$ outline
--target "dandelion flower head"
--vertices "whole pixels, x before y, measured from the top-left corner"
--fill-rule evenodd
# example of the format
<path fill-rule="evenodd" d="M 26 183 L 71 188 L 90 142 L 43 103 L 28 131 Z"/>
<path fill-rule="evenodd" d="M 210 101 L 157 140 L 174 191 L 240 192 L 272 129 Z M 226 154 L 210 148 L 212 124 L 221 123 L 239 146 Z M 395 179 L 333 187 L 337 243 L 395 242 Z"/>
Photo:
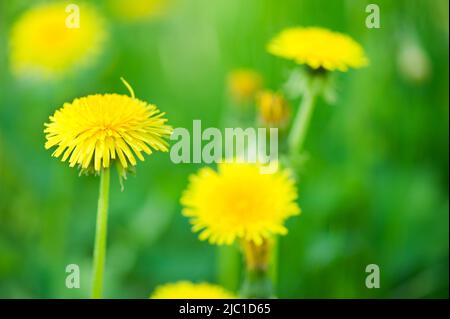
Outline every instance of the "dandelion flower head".
<path fill-rule="evenodd" d="M 296 203 L 297 193 L 294 182 L 287 170 L 281 170 L 271 174 L 261 174 L 261 164 L 255 163 L 226 162 L 218 164 L 218 171 L 208 168 L 204 168 L 190 178 L 190 182 L 182 197 L 181 202 L 184 207 L 183 214 L 190 219 L 194 232 L 200 231 L 199 239 L 208 241 L 213 244 L 231 244 L 237 239 L 251 241 L 258 245 L 262 243 L 264 238 L 268 238 L 277 234 L 283 235 L 287 233 L 284 223 L 287 218 L 300 213 L 300 209 Z"/>
<path fill-rule="evenodd" d="M 269 53 L 287 59 L 292 60 L 299 64 L 305 64 L 313 69 L 317 69 L 321 68 L 330 71 L 346 71 L 350 68 L 360 68 L 368 64 L 368 60 L 361 45 L 354 40 L 350 36 L 340 33 L 331 31 L 327 29 L 318 27 L 294 27 L 283 30 L 270 41 L 267 48 Z"/>
<path fill-rule="evenodd" d="M 162 16 L 166 12 L 167 8 L 172 0 L 109 0 L 108 3 L 111 9 L 116 16 L 122 20 L 131 21 L 139 21 Z"/>
<path fill-rule="evenodd" d="M 97 94 L 75 99 L 70 103 L 66 103 L 49 118 L 49 123 L 45 124 L 44 132 L 46 137 L 45 149 L 56 147 L 52 155 L 64 161 L 68 160 L 71 168 L 77 165 L 84 169 L 92 168 L 98 173 L 102 167 L 109 168 L 112 161 L 117 160 L 123 169 L 137 164 L 135 156 L 143 162 L 144 158 L 142 153 L 151 154 L 153 150 L 168 152 L 168 144 L 165 139 L 171 135 L 172 128 L 166 124 L 167 120 L 156 106 L 135 98 L 133 92 L 131 97 L 117 94 Z"/>
<path fill-rule="evenodd" d="M 16 75 L 31 74 L 38 74 L 44 77 L 51 77 L 91 62 L 99 52 L 106 37 L 105 25 L 103 19 L 94 8 L 86 4 L 78 5 L 79 19 L 78 27 L 72 19 L 70 8 L 66 2 L 57 2 L 39 5 L 25 12 L 13 25 L 10 37 L 10 53 L 12 70 Z"/>
<path fill-rule="evenodd" d="M 156 299 L 234 299 L 237 297 L 231 293 L 220 286 L 207 283 L 197 283 L 197 284 L 186 281 L 179 281 L 181 282 L 167 284 L 157 287 L 153 293 L 149 298 Z"/>

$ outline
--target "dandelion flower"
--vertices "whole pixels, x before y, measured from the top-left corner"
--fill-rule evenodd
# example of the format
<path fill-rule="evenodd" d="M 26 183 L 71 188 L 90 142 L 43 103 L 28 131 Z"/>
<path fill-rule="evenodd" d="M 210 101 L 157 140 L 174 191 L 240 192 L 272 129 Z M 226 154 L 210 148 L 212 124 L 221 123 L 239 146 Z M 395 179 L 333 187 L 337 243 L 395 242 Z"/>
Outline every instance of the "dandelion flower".
<path fill-rule="evenodd" d="M 138 21 L 147 19 L 152 18 L 159 17 L 164 14 L 167 9 L 171 0 L 109 0 L 108 3 L 113 13 L 118 17 L 123 20 L 130 21 Z"/>
<path fill-rule="evenodd" d="M 56 147 L 52 155 L 64 161 L 68 160 L 70 168 L 78 165 L 83 169 L 93 168 L 98 173 L 102 167 L 109 168 L 112 161 L 117 160 L 124 169 L 137 164 L 136 157 L 142 161 L 145 160 L 142 152 L 152 154 L 152 149 L 164 152 L 168 151 L 168 145 L 165 139 L 171 134 L 172 128 L 166 125 L 167 120 L 155 105 L 149 104 L 134 97 L 116 94 L 96 94 L 78 98 L 70 103 L 66 103 L 49 118 L 50 122 L 45 124 L 46 142 L 45 149 Z"/>
<path fill-rule="evenodd" d="M 314 69 L 324 69 L 330 71 L 338 70 L 343 72 L 351 68 L 359 68 L 365 66 L 368 62 L 363 49 L 357 42 L 347 35 L 331 31 L 324 28 L 316 27 L 293 27 L 282 31 L 270 41 L 267 48 L 269 53 L 284 58 L 294 61 L 299 64 L 305 64 Z"/>
<path fill-rule="evenodd" d="M 262 83 L 262 78 L 260 74 L 250 69 L 236 69 L 229 74 L 228 79 L 228 85 L 230 93 L 235 101 L 239 103 L 245 102 L 252 101 L 257 92 L 260 90 Z"/>
<path fill-rule="evenodd" d="M 76 99 L 70 103 L 66 103 L 50 117 L 50 123 L 45 123 L 46 140 L 45 149 L 56 147 L 52 155 L 56 157 L 61 157 L 62 161 L 68 160 L 71 167 L 76 165 L 87 171 L 93 170 L 100 175 L 100 183 L 95 241 L 94 247 L 92 297 L 101 299 L 103 288 L 103 278 L 106 255 L 107 221 L 109 200 L 110 172 L 110 167 L 113 161 L 119 165 L 119 177 L 126 177 L 126 170 L 130 165 L 134 167 L 137 163 L 135 156 L 144 161 L 143 152 L 151 154 L 153 150 L 167 151 L 168 147 L 165 139 L 172 133 L 172 127 L 166 125 L 166 120 L 156 106 L 147 103 L 135 98 L 132 88 L 126 81 L 122 80 L 131 93 L 131 97 L 117 94 L 96 94 Z"/>
<path fill-rule="evenodd" d="M 288 232 L 283 224 L 288 217 L 299 214 L 300 210 L 296 203 L 297 193 L 294 182 L 290 177 L 288 171 L 279 171 L 273 174 L 260 174 L 261 164 L 231 162 L 219 164 L 217 172 L 210 168 L 203 168 L 195 175 L 191 176 L 189 185 L 182 197 L 181 202 L 184 206 L 183 214 L 190 218 L 194 232 L 201 231 L 199 238 L 214 244 L 231 244 L 237 239 L 251 241 L 258 245 L 262 243 L 264 239 L 277 234 L 283 235 Z"/>
<path fill-rule="evenodd" d="M 264 90 L 257 95 L 257 106 L 259 113 L 260 122 L 265 125 L 269 127 L 273 127 L 284 128 L 288 123 L 290 116 L 290 109 L 288 103 L 282 94 L 270 91 L 271 90 Z"/>
<path fill-rule="evenodd" d="M 62 2 L 39 5 L 27 11 L 14 23 L 10 37 L 10 49 L 11 65 L 13 72 L 19 75 L 36 73 L 45 77 L 51 77 L 87 64 L 98 54 L 106 37 L 106 33 L 103 19 L 91 6 L 84 4 L 79 6 L 80 18 L 79 28 L 66 25 L 66 20 L 70 19 L 70 12 L 66 12 L 67 3 Z"/>
<path fill-rule="evenodd" d="M 181 282 L 167 284 L 157 287 L 153 293 L 149 298 L 156 299 L 235 299 L 236 297 L 232 293 L 217 285 L 213 285 L 208 283 L 199 283 L 197 284 L 186 281 L 179 281 Z"/>

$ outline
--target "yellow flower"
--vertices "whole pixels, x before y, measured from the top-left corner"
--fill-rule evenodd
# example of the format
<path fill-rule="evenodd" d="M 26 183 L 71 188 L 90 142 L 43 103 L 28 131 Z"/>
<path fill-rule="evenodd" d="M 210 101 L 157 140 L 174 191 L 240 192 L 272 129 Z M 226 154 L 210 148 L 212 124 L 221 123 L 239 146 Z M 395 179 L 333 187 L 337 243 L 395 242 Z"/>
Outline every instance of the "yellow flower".
<path fill-rule="evenodd" d="M 116 94 L 99 94 L 78 98 L 70 103 L 66 103 L 50 117 L 50 123 L 45 124 L 46 141 L 45 148 L 57 147 L 51 156 L 58 157 L 62 156 L 61 161 L 69 159 L 70 167 L 77 165 L 84 169 L 92 167 L 98 172 L 102 167 L 106 168 L 110 166 L 112 160 L 118 159 L 121 166 L 126 169 L 129 165 L 136 166 L 136 160 L 134 154 L 143 161 L 142 151 L 148 154 L 152 154 L 152 149 L 166 152 L 168 148 L 165 138 L 171 134 L 172 127 L 165 125 L 167 119 L 163 118 L 165 113 L 161 113 L 156 106 L 136 99 L 132 91 L 132 97 Z"/>
<path fill-rule="evenodd" d="M 273 174 L 260 174 L 261 164 L 256 164 L 232 162 L 218 164 L 218 172 L 210 168 L 203 168 L 195 175 L 191 176 L 189 185 L 180 202 L 184 205 L 183 214 L 191 219 L 194 232 L 201 231 L 199 238 L 203 240 L 208 239 L 211 244 L 231 244 L 237 239 L 252 241 L 257 245 L 261 244 L 264 238 L 268 238 L 275 234 L 285 235 L 287 231 L 283 224 L 288 217 L 299 214 L 300 210 L 295 201 L 297 197 L 297 192 L 293 181 L 286 170 L 277 172 Z"/>
<path fill-rule="evenodd" d="M 290 109 L 288 103 L 282 94 L 270 91 L 271 90 L 264 90 L 258 94 L 257 99 L 257 105 L 259 113 L 260 122 L 265 125 L 269 127 L 273 127 L 284 128 L 288 123 L 290 115 Z"/>
<path fill-rule="evenodd" d="M 200 283 L 196 284 L 186 281 L 180 281 L 180 282 L 162 285 L 156 288 L 150 298 L 155 299 L 234 299 L 237 297 L 220 286 L 204 283 Z"/>
<path fill-rule="evenodd" d="M 10 40 L 10 55 L 12 71 L 18 75 L 38 73 L 41 77 L 50 77 L 78 67 L 88 63 L 97 55 L 106 36 L 102 17 L 89 5 L 79 5 L 80 20 L 78 28 L 71 24 L 72 11 L 66 12 L 67 3 L 54 3 L 41 5 L 33 8 L 24 13 L 13 25 Z"/>
<path fill-rule="evenodd" d="M 255 71 L 248 69 L 236 69 L 229 74 L 228 79 L 228 84 L 229 90 L 232 96 L 236 102 L 240 103 L 245 102 L 252 101 L 256 93 L 260 90 L 262 83 L 262 78 L 260 74 Z"/>
<path fill-rule="evenodd" d="M 331 71 L 337 70 L 342 71 L 346 71 L 350 68 L 359 68 L 368 64 L 368 60 L 365 55 L 363 48 L 357 42 L 347 35 L 331 31 L 323 28 L 315 27 L 296 27 L 286 29 L 273 38 L 269 43 L 267 48 L 270 53 L 277 56 L 292 60 L 300 64 L 305 64 L 314 69 L 322 68 Z"/>
<path fill-rule="evenodd" d="M 169 4 L 170 0 L 109 0 L 108 3 L 111 9 L 115 15 L 124 20 L 131 21 L 135 21 L 144 20 L 149 18 L 158 17 L 164 14 Z"/>

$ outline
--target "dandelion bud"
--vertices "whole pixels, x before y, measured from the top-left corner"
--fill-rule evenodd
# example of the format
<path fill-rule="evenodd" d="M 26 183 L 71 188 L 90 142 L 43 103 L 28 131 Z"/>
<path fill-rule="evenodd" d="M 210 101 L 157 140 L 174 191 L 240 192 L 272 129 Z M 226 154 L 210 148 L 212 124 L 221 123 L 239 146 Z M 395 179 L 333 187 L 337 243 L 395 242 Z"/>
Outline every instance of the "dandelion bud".
<path fill-rule="evenodd" d="M 253 100 L 256 94 L 260 89 L 262 85 L 262 78 L 260 74 L 255 71 L 248 69 L 238 69 L 231 72 L 228 77 L 228 85 L 229 91 L 233 99 L 237 103 L 245 103 Z"/>
<path fill-rule="evenodd" d="M 286 128 L 288 124 L 290 119 L 291 111 L 287 101 L 282 94 L 266 90 L 259 93 L 257 97 L 258 119 L 261 124 L 267 127 L 276 127 L 282 129 Z"/>
<path fill-rule="evenodd" d="M 425 81 L 430 77 L 431 69 L 431 63 L 429 58 L 426 52 L 420 45 L 416 40 L 408 39 L 403 42 L 399 50 L 397 58 L 397 62 L 399 71 L 402 76 L 409 82 L 417 84 L 423 83 Z"/>

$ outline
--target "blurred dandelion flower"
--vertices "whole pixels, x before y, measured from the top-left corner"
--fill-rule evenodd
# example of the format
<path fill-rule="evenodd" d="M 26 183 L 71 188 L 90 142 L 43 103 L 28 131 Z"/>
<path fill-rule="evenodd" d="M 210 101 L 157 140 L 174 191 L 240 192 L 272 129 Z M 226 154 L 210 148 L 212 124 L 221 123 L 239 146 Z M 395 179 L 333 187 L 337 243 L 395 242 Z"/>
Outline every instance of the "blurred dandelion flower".
<path fill-rule="evenodd" d="M 262 83 L 262 79 L 261 75 L 257 72 L 253 70 L 249 69 L 236 69 L 229 74 L 228 79 L 228 85 L 230 93 L 234 100 L 239 103 L 247 102 L 253 100 L 257 92 L 261 89 Z"/>
<path fill-rule="evenodd" d="M 162 16 L 166 11 L 169 4 L 172 0 L 109 0 L 108 3 L 113 13 L 119 18 L 123 20 L 130 21 L 136 21 L 149 19 Z"/>
<path fill-rule="evenodd" d="M 345 72 L 350 68 L 358 68 L 368 65 L 368 60 L 361 45 L 347 35 L 331 31 L 324 28 L 316 27 L 293 27 L 282 31 L 270 41 L 267 47 L 268 52 L 274 55 L 294 61 L 299 64 L 305 64 L 315 70 L 321 68 L 329 71 L 333 71 L 337 70 Z"/>
<path fill-rule="evenodd" d="M 10 46 L 11 68 L 16 75 L 35 74 L 44 77 L 54 76 L 92 62 L 93 58 L 98 54 L 106 37 L 106 33 L 103 19 L 92 6 L 84 4 L 80 5 L 80 28 L 70 28 L 65 24 L 69 14 L 65 11 L 67 3 L 59 2 L 40 5 L 31 9 L 23 14 L 13 25 L 10 37 Z"/>
<path fill-rule="evenodd" d="M 166 125 L 167 120 L 156 106 L 142 101 L 134 97 L 116 94 L 96 94 L 76 99 L 70 103 L 66 103 L 50 117 L 50 123 L 45 124 L 46 139 L 45 148 L 57 147 L 51 156 L 60 157 L 62 161 L 69 160 L 69 166 L 73 167 L 78 164 L 82 169 L 88 169 L 91 165 L 97 173 L 102 168 L 109 168 L 112 161 L 117 159 L 122 167 L 135 166 L 137 162 L 135 156 L 142 161 L 144 160 L 142 153 L 152 154 L 152 149 L 165 152 L 169 150 L 165 138 L 171 135 L 172 128 Z"/>
<path fill-rule="evenodd" d="M 257 95 L 257 105 L 259 116 L 259 121 L 264 125 L 268 127 L 272 127 L 285 128 L 289 122 L 291 111 L 288 103 L 284 96 L 280 93 L 273 92 L 269 90 L 264 90 Z"/>
<path fill-rule="evenodd" d="M 234 299 L 237 297 L 231 293 L 220 286 L 207 283 L 197 283 L 197 284 L 187 281 L 182 281 L 174 283 L 166 284 L 157 287 L 153 293 L 150 297 L 152 299 Z"/>
<path fill-rule="evenodd" d="M 290 177 L 288 171 L 280 171 L 273 174 L 260 174 L 260 164 L 229 162 L 219 164 L 217 172 L 210 168 L 203 168 L 195 175 L 191 176 L 189 185 L 182 197 L 181 202 L 185 207 L 182 213 L 191 219 L 193 226 L 193 232 L 202 231 L 199 237 L 202 241 L 208 239 L 211 244 L 231 244 L 237 239 L 242 239 L 260 245 L 264 239 L 276 234 L 285 235 L 287 231 L 283 224 L 288 217 L 299 214 L 300 210 L 296 203 L 297 193 L 294 182 Z"/>

